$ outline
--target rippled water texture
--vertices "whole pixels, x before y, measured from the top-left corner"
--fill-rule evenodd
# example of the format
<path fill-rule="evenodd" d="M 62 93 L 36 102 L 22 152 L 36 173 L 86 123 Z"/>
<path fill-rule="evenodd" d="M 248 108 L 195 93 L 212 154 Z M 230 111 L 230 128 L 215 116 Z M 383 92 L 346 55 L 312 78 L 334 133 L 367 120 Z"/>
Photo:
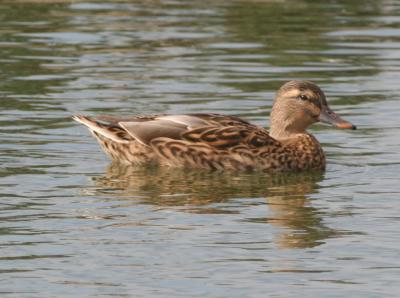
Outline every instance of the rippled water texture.
<path fill-rule="evenodd" d="M 0 2 L 0 185 L 0 297 L 391 297 L 399 297 L 400 198 L 400 126 L 399 122 L 400 70 L 400 5 L 398 1 L 301 1 L 119 1 L 5 0 Z M 125 114 L 215 112 L 240 116 L 265 127 L 275 91 L 284 81 L 302 78 L 314 80 L 324 89 L 333 108 L 360 128 L 356 131 L 346 131 L 315 125 L 311 130 L 324 145 L 328 161 L 327 172 L 278 175 L 230 173 L 123 167 L 109 162 L 87 130 L 70 119 L 71 114 Z"/>

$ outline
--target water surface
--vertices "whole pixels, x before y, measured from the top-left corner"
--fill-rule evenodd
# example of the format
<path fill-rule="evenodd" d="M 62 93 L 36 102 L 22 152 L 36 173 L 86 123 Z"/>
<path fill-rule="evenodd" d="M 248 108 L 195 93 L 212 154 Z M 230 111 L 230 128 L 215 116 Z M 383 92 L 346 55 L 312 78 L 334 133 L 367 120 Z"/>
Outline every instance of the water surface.
<path fill-rule="evenodd" d="M 386 297 L 397 297 L 400 290 L 399 233 L 400 126 L 398 119 L 400 84 L 400 4 L 396 1 L 261 1 L 18 1 L 1 1 L 0 55 L 0 292 L 3 297 Z M 226 173 L 148 168 L 132 168 L 110 163 L 86 130 L 70 119 L 71 114 L 128 114 L 214 112 L 236 115 L 266 127 L 275 89 L 289 79 L 311 79 L 322 87 L 334 109 L 358 126 L 358 131 L 343 131 L 315 124 L 312 130 L 327 152 L 328 166 L 325 173 L 279 174 Z"/>

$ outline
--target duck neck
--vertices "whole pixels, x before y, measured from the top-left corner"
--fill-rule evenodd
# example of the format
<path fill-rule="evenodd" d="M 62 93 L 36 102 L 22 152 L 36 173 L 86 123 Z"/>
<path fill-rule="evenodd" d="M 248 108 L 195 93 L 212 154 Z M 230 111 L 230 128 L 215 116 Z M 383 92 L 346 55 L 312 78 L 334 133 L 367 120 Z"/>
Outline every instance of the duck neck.
<path fill-rule="evenodd" d="M 305 134 L 306 132 L 304 125 L 301 123 L 295 123 L 290 119 L 292 118 L 290 113 L 286 113 L 281 109 L 273 109 L 271 113 L 270 122 L 270 136 L 278 140 L 284 140 L 292 138 L 301 134 Z"/>
<path fill-rule="evenodd" d="M 284 140 L 292 138 L 296 135 L 298 134 L 296 133 L 294 133 L 288 129 L 287 128 L 276 125 L 273 125 L 271 124 L 269 133 L 271 137 L 277 140 Z"/>

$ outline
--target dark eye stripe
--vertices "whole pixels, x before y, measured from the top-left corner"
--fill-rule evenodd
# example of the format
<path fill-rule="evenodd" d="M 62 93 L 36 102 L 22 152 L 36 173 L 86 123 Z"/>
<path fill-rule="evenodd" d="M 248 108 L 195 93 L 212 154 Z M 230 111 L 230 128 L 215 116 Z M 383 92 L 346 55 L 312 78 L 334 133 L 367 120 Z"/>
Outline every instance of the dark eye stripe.
<path fill-rule="evenodd" d="M 296 97 L 304 101 L 308 101 L 310 103 L 315 105 L 320 108 L 321 108 L 321 104 L 320 100 L 316 98 L 312 98 L 311 96 L 311 98 L 306 95 L 302 94 L 301 94 Z"/>

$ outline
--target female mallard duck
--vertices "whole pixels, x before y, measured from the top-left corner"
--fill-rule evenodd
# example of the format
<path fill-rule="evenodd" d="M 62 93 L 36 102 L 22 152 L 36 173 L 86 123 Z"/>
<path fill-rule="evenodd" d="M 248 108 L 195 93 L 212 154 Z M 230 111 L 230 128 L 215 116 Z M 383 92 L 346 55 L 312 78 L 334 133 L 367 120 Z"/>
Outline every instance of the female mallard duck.
<path fill-rule="evenodd" d="M 75 120 L 87 126 L 102 146 L 105 152 L 115 161 L 137 165 L 151 163 L 179 167 L 188 167 L 210 169 L 248 170 L 255 169 L 265 171 L 295 171 L 313 169 L 322 171 L 325 167 L 325 157 L 321 146 L 314 136 L 305 131 L 312 124 L 319 121 L 333 125 L 340 128 L 357 129 L 354 125 L 342 119 L 329 108 L 323 91 L 316 85 L 309 81 L 290 81 L 282 86 L 277 93 L 270 117 L 270 131 L 234 116 L 211 114 L 161 115 L 120 117 L 104 116 L 93 118 L 82 116 L 73 116 Z"/>

